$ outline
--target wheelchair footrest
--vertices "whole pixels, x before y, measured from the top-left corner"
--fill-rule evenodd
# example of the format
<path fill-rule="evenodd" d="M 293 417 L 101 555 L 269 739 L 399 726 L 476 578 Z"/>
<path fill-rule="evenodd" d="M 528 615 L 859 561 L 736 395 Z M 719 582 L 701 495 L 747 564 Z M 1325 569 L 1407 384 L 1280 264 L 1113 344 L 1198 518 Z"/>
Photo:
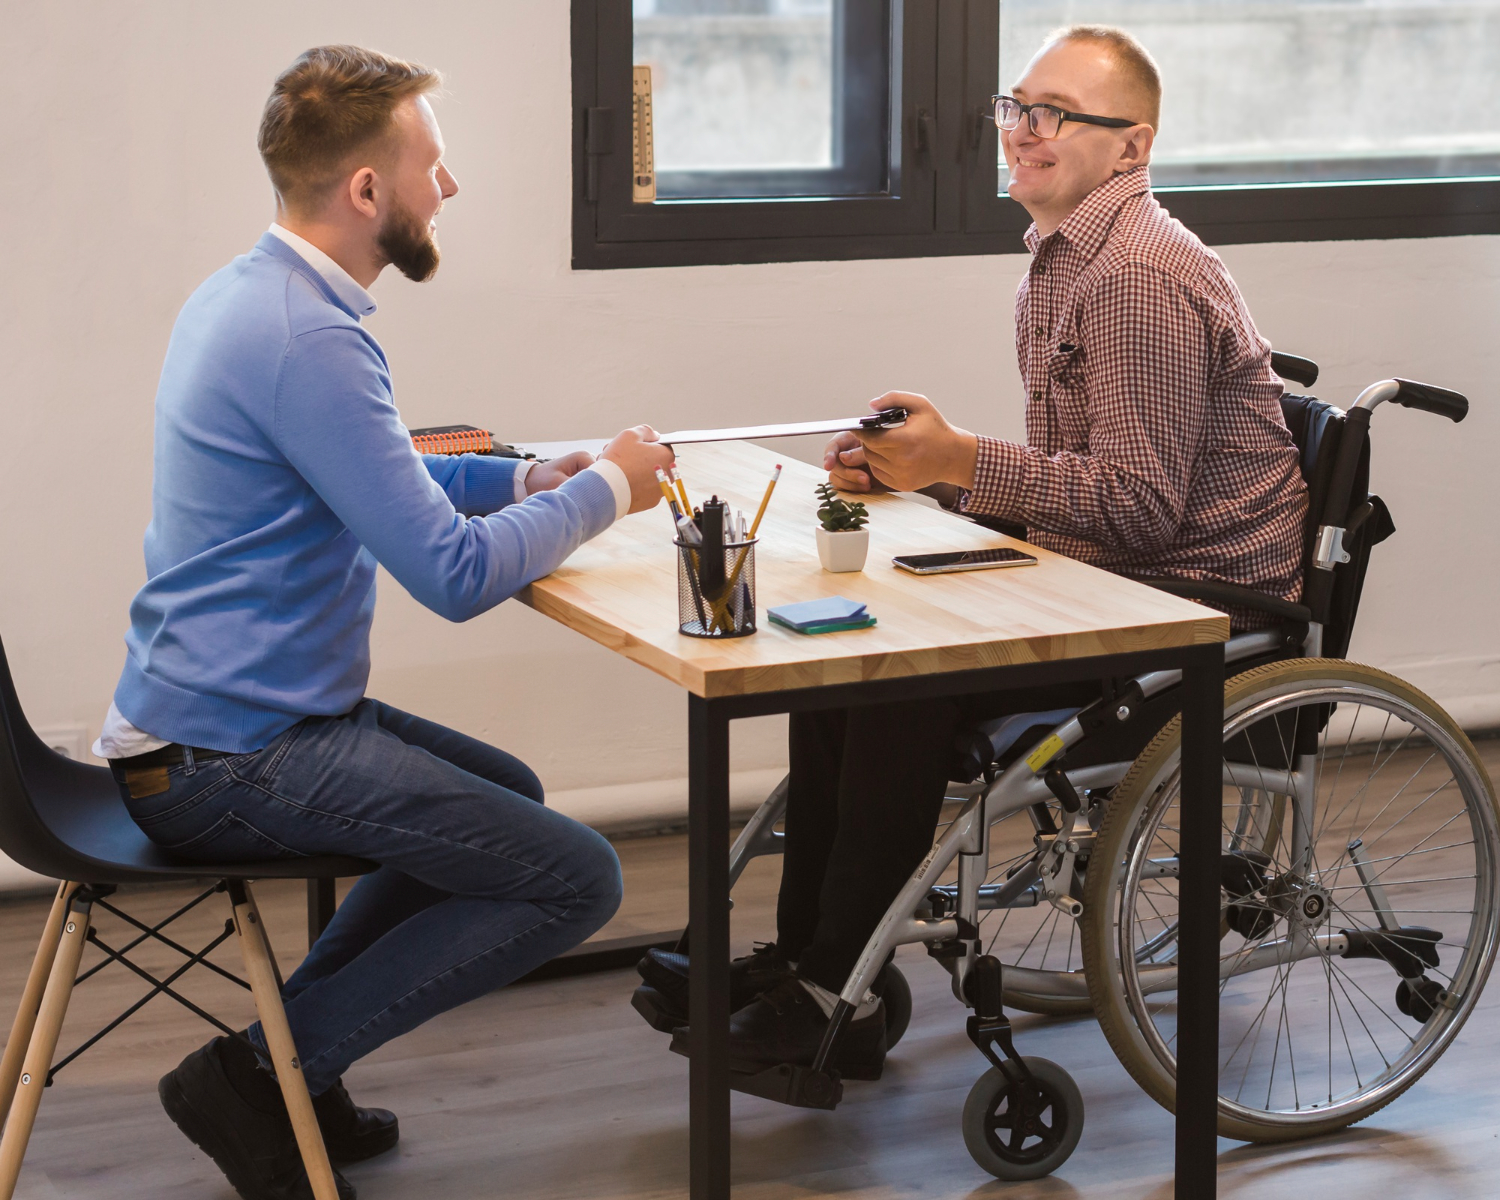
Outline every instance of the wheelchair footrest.
<path fill-rule="evenodd" d="M 670 1009 L 665 998 L 656 989 L 646 985 L 641 985 L 634 990 L 631 1000 L 631 1005 L 655 1031 L 671 1034 L 675 1028 L 685 1024 L 686 1020 L 681 1015 Z"/>
<path fill-rule="evenodd" d="M 812 1067 L 789 1063 L 768 1065 L 730 1061 L 729 1086 L 734 1090 L 795 1107 L 834 1110 L 842 1099 L 843 1083 L 838 1070 L 813 1071 Z M 686 1029 L 674 1032 L 671 1044 L 671 1051 L 689 1058 Z"/>
<path fill-rule="evenodd" d="M 809 1067 L 784 1063 L 766 1068 L 754 1074 L 730 1071 L 730 1085 L 733 1090 L 757 1096 L 790 1106 L 828 1110 L 834 1110 L 842 1098 L 843 1090 L 842 1081 L 836 1071 L 815 1072 Z"/>

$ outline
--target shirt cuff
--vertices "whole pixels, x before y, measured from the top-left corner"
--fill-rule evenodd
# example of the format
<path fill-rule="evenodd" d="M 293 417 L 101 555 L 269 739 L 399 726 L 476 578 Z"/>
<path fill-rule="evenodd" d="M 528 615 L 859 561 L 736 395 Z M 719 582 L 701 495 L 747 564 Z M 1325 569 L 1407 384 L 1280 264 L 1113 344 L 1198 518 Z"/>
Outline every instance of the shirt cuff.
<path fill-rule="evenodd" d="M 981 435 L 978 440 L 974 488 L 963 495 L 957 510 L 1023 521 L 1019 508 L 1025 472 L 1026 449 L 1015 443 Z"/>
<path fill-rule="evenodd" d="M 528 459 L 518 462 L 513 478 L 514 486 L 514 498 L 516 502 L 524 501 L 528 495 L 525 480 L 530 471 L 536 464 L 536 460 Z"/>
<path fill-rule="evenodd" d="M 595 471 L 602 475 L 609 484 L 615 500 L 615 520 L 619 520 L 629 513 L 631 502 L 631 490 L 628 478 L 621 467 L 611 461 L 600 458 L 585 470 Z"/>

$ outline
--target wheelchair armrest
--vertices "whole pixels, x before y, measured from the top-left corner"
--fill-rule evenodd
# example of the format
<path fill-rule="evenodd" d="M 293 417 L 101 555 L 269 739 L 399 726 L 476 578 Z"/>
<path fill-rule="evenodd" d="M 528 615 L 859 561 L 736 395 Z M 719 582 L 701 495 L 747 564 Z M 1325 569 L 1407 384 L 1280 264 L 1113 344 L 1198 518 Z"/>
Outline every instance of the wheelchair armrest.
<path fill-rule="evenodd" d="M 989 530 L 1023 541 L 1027 540 L 1027 529 L 1025 525 L 1005 521 L 997 517 L 964 513 L 969 520 Z"/>
<path fill-rule="evenodd" d="M 1137 580 L 1158 589 L 1184 598 L 1252 609 L 1279 619 L 1307 623 L 1312 622 L 1312 613 L 1307 607 L 1235 585 L 1220 582 L 1169 578 L 1147 578 Z"/>

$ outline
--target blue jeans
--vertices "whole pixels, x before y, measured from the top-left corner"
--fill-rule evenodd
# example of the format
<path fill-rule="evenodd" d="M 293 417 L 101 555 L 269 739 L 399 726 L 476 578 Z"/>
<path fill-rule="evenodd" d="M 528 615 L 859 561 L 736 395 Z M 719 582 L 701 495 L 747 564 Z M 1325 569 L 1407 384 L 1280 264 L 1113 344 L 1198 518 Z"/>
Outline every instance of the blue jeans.
<path fill-rule="evenodd" d="M 155 843 L 196 862 L 227 863 L 339 853 L 374 860 L 381 867 L 357 882 L 282 993 L 309 1090 L 316 1096 L 333 1084 L 349 1065 L 385 1042 L 450 1009 L 501 987 L 584 940 L 612 917 L 622 896 L 619 861 L 603 836 L 544 806 L 541 782 L 525 764 L 492 746 L 367 698 L 343 717 L 307 717 L 259 751 L 170 768 L 167 792 L 126 802 L 135 820 Z M 250 1036 L 264 1048 L 258 1023 Z"/>

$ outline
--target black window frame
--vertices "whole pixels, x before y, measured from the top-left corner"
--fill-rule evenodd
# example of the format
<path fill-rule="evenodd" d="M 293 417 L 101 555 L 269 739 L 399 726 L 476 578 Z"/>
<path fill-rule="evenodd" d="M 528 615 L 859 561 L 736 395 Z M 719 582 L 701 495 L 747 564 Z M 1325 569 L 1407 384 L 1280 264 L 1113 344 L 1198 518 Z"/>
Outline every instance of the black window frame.
<path fill-rule="evenodd" d="M 631 201 L 630 131 L 633 24 L 631 0 L 572 0 L 573 268 L 588 269 L 1010 253 L 1022 251 L 1020 236 L 1031 222 L 1022 207 L 998 192 L 998 132 L 988 114 L 997 74 L 1000 6 L 995 0 L 885 0 L 900 77 L 891 86 L 890 190 L 883 194 L 808 198 L 668 199 L 647 205 Z M 1210 245 L 1500 234 L 1500 178 L 1169 186 L 1154 189 L 1165 206 Z"/>

